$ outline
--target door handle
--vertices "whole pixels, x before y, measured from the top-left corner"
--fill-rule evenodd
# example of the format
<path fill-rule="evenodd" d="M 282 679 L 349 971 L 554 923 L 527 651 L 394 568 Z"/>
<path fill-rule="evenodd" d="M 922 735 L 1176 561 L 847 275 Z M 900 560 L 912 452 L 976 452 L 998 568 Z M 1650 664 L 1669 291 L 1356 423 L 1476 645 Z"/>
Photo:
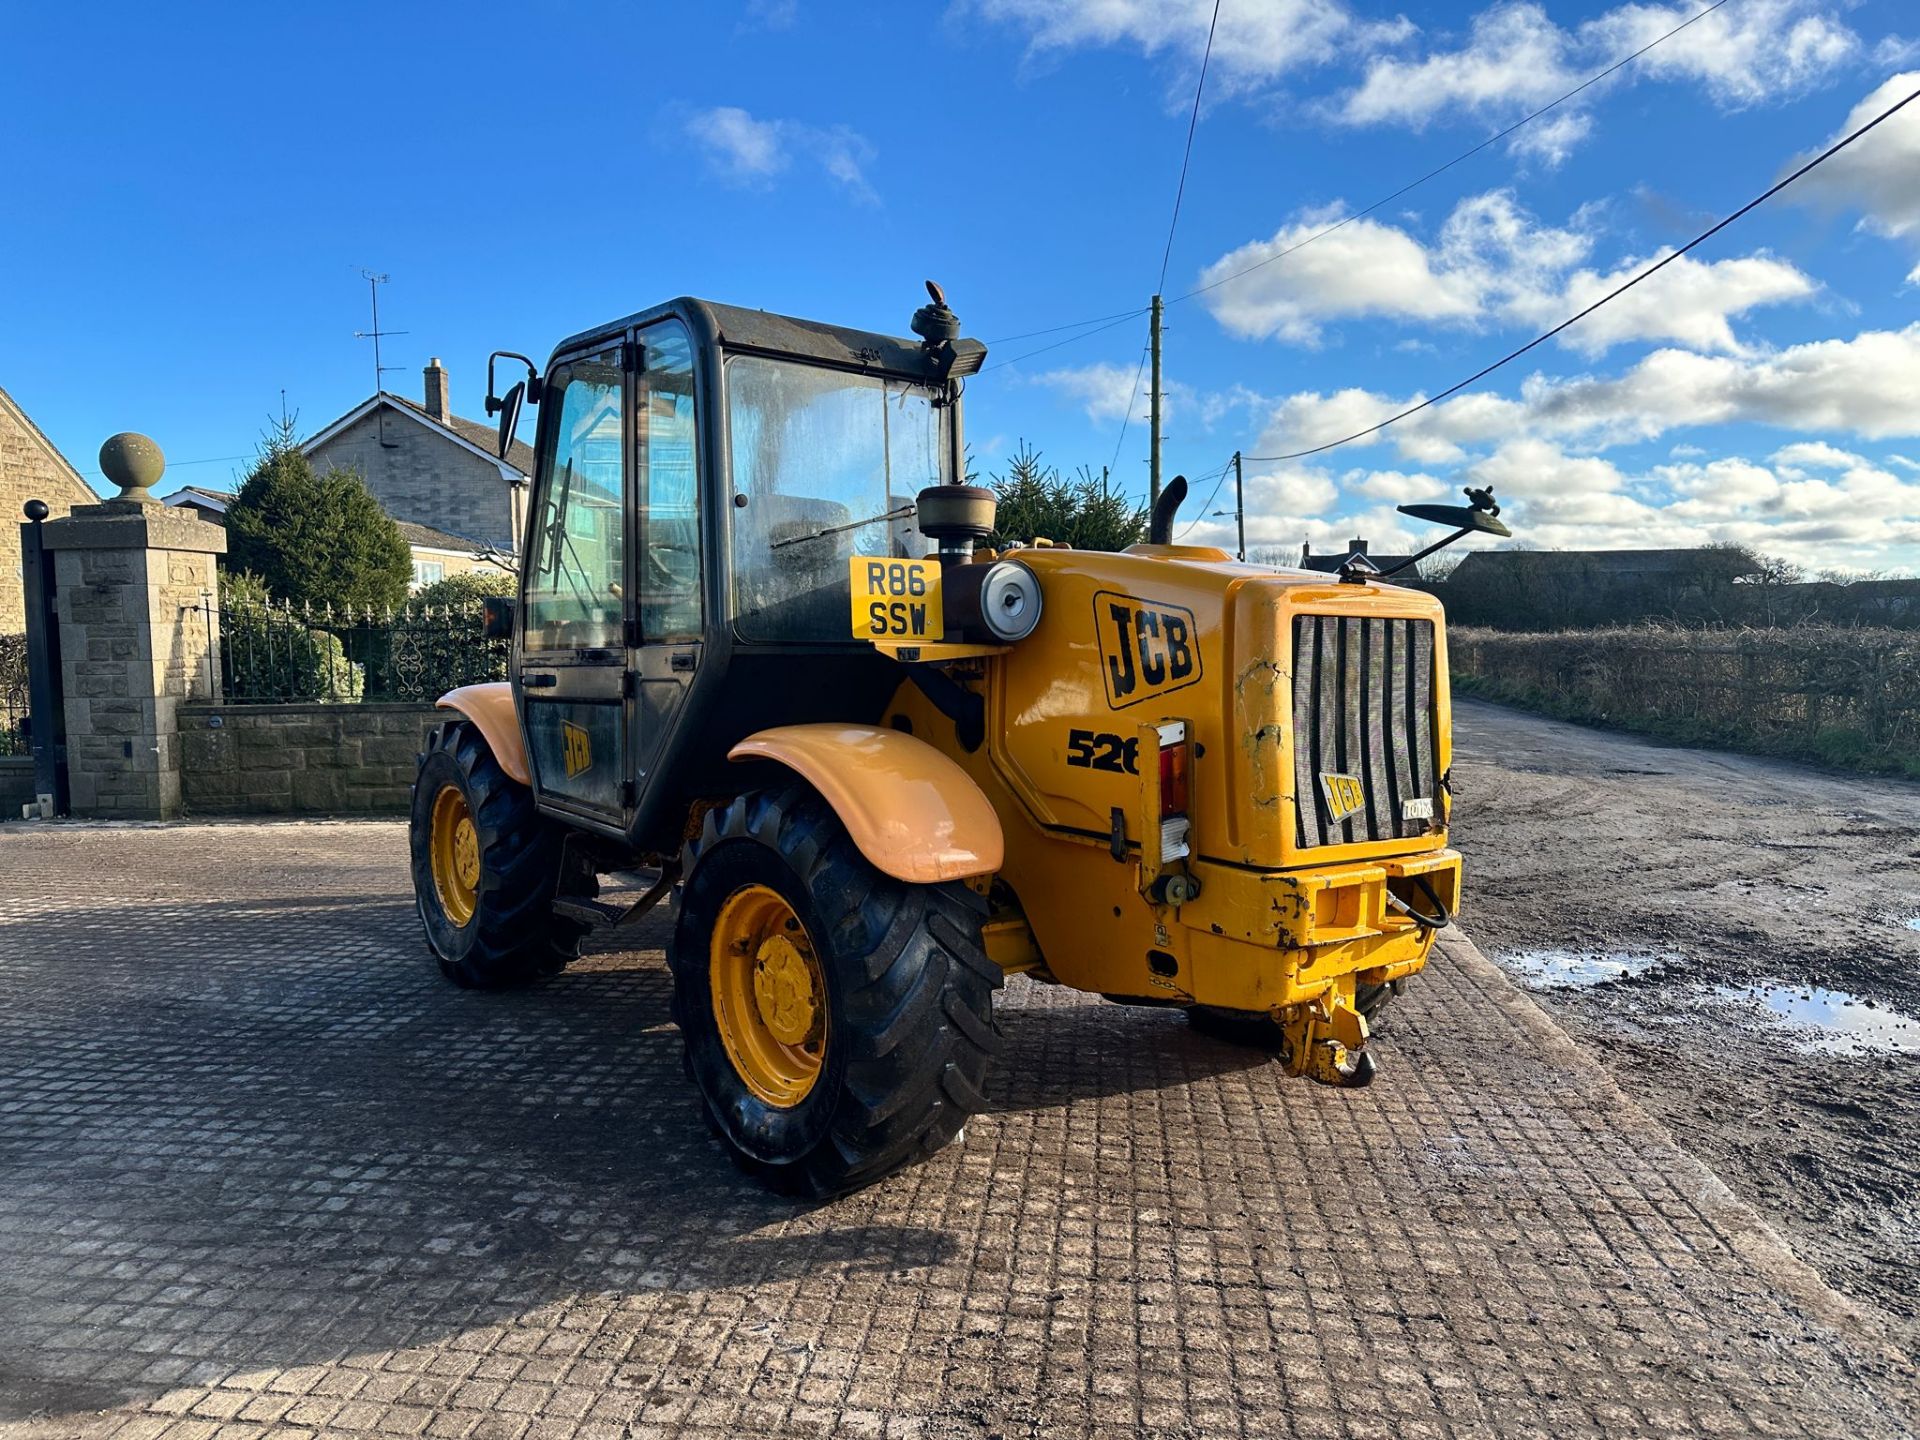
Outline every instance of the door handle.
<path fill-rule="evenodd" d="M 558 676 L 552 673 L 540 672 L 522 672 L 520 682 L 523 688 L 552 688 L 558 684 Z"/>
<path fill-rule="evenodd" d="M 670 658 L 670 671 L 676 673 L 689 673 L 695 670 L 697 661 L 696 652 L 689 650 L 674 652 Z"/>

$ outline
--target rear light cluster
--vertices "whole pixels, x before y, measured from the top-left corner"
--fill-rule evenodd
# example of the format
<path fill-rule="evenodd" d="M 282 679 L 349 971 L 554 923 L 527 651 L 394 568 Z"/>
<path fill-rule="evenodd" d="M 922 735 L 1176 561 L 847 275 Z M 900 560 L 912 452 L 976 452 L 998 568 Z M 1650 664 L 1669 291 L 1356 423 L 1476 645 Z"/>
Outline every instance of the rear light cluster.
<path fill-rule="evenodd" d="M 1191 746 L 1186 721 L 1169 721 L 1158 724 L 1158 768 L 1160 855 L 1163 864 L 1189 855 Z"/>

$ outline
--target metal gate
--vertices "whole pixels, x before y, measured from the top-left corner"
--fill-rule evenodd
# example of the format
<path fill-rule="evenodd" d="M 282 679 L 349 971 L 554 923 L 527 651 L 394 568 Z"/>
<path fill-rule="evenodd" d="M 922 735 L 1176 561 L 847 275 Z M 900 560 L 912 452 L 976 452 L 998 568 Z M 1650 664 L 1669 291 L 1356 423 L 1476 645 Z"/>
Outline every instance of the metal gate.
<path fill-rule="evenodd" d="M 29 691 L 25 731 L 26 747 L 34 760 L 36 799 L 43 816 L 64 815 L 69 811 L 68 776 L 59 628 L 57 619 L 55 570 L 52 554 L 43 547 L 42 524 L 51 512 L 45 501 L 31 498 L 24 507 L 26 522 L 20 526 Z"/>

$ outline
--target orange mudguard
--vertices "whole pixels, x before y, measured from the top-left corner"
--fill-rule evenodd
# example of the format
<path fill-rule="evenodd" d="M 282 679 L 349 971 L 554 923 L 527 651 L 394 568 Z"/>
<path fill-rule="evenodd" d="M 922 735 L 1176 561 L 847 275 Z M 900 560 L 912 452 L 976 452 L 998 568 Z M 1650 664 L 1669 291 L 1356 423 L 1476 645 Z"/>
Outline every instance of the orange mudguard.
<path fill-rule="evenodd" d="M 1003 836 L 998 816 L 977 784 L 955 762 L 925 742 L 898 731 L 857 724 L 817 723 L 770 728 L 753 734 L 730 749 L 731 761 L 772 760 L 798 773 L 828 802 L 865 858 L 882 872 L 908 883 L 928 884 L 992 874 L 1003 862 Z"/>
<path fill-rule="evenodd" d="M 456 711 L 476 726 L 505 773 L 517 783 L 531 787 L 531 776 L 509 682 L 490 682 L 457 688 L 439 698 L 436 707 Z"/>

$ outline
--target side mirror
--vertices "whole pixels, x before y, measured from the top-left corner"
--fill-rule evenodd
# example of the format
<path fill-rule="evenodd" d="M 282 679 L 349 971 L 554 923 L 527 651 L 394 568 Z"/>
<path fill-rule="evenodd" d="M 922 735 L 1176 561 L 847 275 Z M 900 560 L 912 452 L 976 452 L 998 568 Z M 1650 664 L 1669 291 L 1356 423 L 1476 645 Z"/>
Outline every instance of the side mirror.
<path fill-rule="evenodd" d="M 490 640 L 512 639 L 514 631 L 517 603 L 513 597 L 499 596 L 485 596 L 483 600 L 483 637 Z"/>
<path fill-rule="evenodd" d="M 517 382 L 509 388 L 504 398 L 497 402 L 499 407 L 498 434 L 498 453 L 501 458 L 505 458 L 515 434 L 525 399 L 526 387 L 524 382 Z"/>

